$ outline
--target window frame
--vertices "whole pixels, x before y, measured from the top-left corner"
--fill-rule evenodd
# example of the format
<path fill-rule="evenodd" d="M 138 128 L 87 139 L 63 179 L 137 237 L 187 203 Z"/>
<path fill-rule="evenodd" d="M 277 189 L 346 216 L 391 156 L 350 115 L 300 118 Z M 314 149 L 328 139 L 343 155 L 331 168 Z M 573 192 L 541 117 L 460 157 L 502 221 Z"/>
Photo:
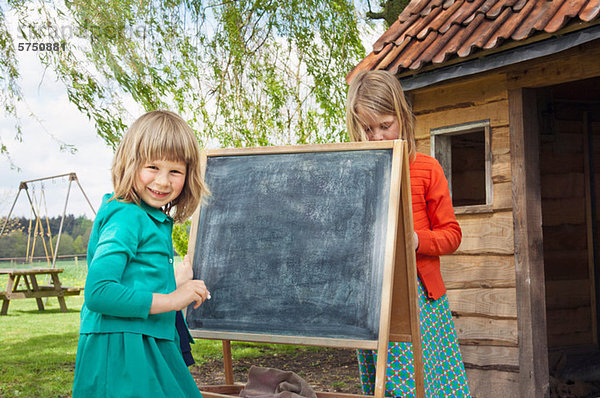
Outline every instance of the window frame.
<path fill-rule="evenodd" d="M 485 166 L 485 204 L 458 206 L 454 206 L 455 214 L 487 213 L 493 211 L 493 192 L 492 169 L 491 136 L 490 119 L 484 120 L 430 129 L 430 152 L 431 156 L 437 159 L 441 164 L 447 179 L 451 196 L 452 196 L 452 176 L 451 163 L 452 157 L 450 139 L 451 136 L 466 134 L 483 130 L 485 152 L 484 156 Z"/>

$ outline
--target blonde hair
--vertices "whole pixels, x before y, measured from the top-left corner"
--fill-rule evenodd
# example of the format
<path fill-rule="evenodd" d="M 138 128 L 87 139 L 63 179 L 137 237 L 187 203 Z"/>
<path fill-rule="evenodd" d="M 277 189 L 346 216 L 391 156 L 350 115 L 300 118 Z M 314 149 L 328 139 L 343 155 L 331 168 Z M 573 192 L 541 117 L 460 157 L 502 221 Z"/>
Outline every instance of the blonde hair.
<path fill-rule="evenodd" d="M 112 181 L 114 189 L 114 196 L 110 200 L 117 198 L 122 201 L 140 204 L 140 196 L 135 192 L 134 185 L 138 173 L 146 162 L 155 160 L 182 161 L 186 164 L 186 176 L 184 186 L 179 196 L 173 201 L 165 206 L 163 210 L 167 215 L 174 206 L 175 212 L 172 219 L 177 222 L 182 222 L 188 219 L 194 212 L 203 197 L 209 195 L 209 191 L 202 177 L 200 167 L 200 153 L 197 139 L 194 133 L 187 123 L 178 115 L 172 112 L 164 110 L 155 110 L 147 113 L 138 118 L 130 127 L 117 148 L 112 165 Z"/>
<path fill-rule="evenodd" d="M 383 70 L 375 70 L 371 71 L 363 71 L 357 74 L 350 83 L 346 105 L 346 122 L 349 135 L 352 141 L 367 141 L 368 139 L 363 127 L 366 123 L 358 114 L 359 109 L 364 112 L 385 115 L 393 115 L 397 117 L 400 128 L 400 138 L 407 141 L 409 157 L 412 160 L 416 152 L 414 125 L 414 116 L 407 102 L 398 79 L 390 72 Z"/>

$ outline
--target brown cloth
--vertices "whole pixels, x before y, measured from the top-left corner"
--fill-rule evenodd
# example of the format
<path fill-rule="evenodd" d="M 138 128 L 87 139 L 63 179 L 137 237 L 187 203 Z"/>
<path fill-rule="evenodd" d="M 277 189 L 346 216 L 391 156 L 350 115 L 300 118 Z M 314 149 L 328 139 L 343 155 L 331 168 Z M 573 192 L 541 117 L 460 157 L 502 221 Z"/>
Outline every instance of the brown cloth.
<path fill-rule="evenodd" d="M 245 387 L 240 393 L 240 397 L 251 398 L 299 398 L 303 397 L 312 398 L 316 398 L 316 394 L 306 381 L 291 371 L 284 371 L 277 369 L 251 366 L 248 377 L 248 381 Z"/>

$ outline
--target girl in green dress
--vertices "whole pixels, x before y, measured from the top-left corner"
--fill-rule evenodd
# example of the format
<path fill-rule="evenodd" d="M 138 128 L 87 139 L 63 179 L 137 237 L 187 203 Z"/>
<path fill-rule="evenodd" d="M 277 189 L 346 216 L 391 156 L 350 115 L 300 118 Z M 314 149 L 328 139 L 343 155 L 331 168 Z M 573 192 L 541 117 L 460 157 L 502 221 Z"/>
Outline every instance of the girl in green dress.
<path fill-rule="evenodd" d="M 81 312 L 80 336 L 77 351 L 73 397 L 202 397 L 184 361 L 175 324 L 176 312 L 193 303 L 196 308 L 210 295 L 203 281 L 194 279 L 189 259 L 185 258 L 175 273 L 173 265 L 173 247 L 171 237 L 173 221 L 181 222 L 189 218 L 208 191 L 200 175 L 198 143 L 192 130 L 182 118 L 169 111 L 153 111 L 141 116 L 130 128 L 117 149 L 112 166 L 112 178 L 114 193 L 105 195 L 93 225 L 88 247 L 88 272 L 85 289 L 85 300 Z"/>

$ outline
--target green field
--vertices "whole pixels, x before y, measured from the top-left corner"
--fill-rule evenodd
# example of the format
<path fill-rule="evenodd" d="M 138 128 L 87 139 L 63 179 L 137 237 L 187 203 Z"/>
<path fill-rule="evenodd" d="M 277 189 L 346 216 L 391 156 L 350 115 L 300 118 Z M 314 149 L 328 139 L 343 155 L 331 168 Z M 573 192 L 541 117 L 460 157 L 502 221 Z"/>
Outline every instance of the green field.
<path fill-rule="evenodd" d="M 11 300 L 7 316 L 0 316 L 0 398 L 25 397 L 70 397 L 73 378 L 78 335 L 80 310 L 83 302 L 83 295 L 66 298 L 68 313 L 61 313 L 56 298 L 48 298 L 45 311 L 38 311 L 35 299 Z M 295 350 L 295 346 L 242 343 L 232 343 L 232 354 L 235 359 L 261 356 L 289 352 Z M 86 269 L 84 261 L 62 261 L 57 263 L 57 267 L 65 270 L 61 275 L 61 280 L 64 286 L 84 286 Z M 222 357 L 221 341 L 199 340 L 191 347 L 197 364 L 193 366 L 201 366 L 208 361 Z M 47 267 L 46 263 L 23 265 L 0 263 L 0 268 Z M 6 284 L 6 276 L 0 276 L 0 289 L 4 291 Z"/>

